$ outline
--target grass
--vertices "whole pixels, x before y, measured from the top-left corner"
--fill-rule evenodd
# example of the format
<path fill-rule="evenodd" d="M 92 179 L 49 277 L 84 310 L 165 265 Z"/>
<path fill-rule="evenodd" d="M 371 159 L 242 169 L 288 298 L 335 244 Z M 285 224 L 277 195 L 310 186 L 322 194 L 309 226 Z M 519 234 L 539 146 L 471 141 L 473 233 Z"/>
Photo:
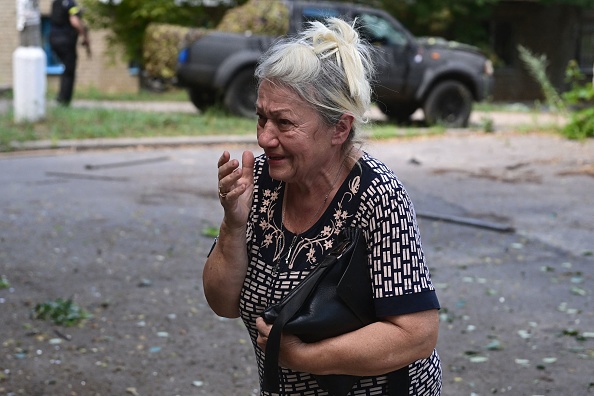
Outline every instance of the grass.
<path fill-rule="evenodd" d="M 5 289 L 11 288 L 10 287 L 10 283 L 8 279 L 3 275 L 0 275 L 0 290 Z"/>
<path fill-rule="evenodd" d="M 147 112 L 96 108 L 69 108 L 48 106 L 44 120 L 33 123 L 15 123 L 12 110 L 0 114 L 0 153 L 13 150 L 13 143 L 44 140 L 54 141 L 76 139 L 156 137 L 190 136 L 245 135 L 255 134 L 255 120 L 235 117 L 220 109 L 211 109 L 201 114 Z M 179 89 L 174 89 L 161 93 L 142 91 L 138 93 L 110 94 L 103 93 L 95 89 L 76 90 L 75 96 L 76 100 L 138 101 L 179 101 L 187 103 L 188 99 L 186 91 Z M 443 129 L 396 128 L 393 124 L 375 123 L 367 136 L 372 139 L 383 139 L 443 133 Z M 55 96 L 55 92 L 47 92 L 48 102 Z M 4 99 L 11 99 L 11 92 L 3 94 Z"/>
<path fill-rule="evenodd" d="M 247 135 L 255 134 L 255 120 L 235 117 L 220 109 L 212 109 L 200 114 L 150 112 L 93 108 L 68 108 L 48 106 L 45 120 L 33 123 L 15 123 L 12 111 L 0 113 L 0 152 L 15 150 L 13 143 L 44 140 L 54 141 L 74 139 L 119 138 L 160 137 L 187 136 Z M 143 91 L 125 94 L 110 94 L 102 93 L 95 89 L 76 90 L 75 99 L 115 101 L 178 101 L 188 103 L 186 91 L 179 89 L 174 89 L 161 93 Z M 438 135 L 444 133 L 445 129 L 440 127 L 426 128 L 402 128 L 390 123 L 379 122 L 372 124 L 367 134 L 368 139 L 408 138 L 417 136 Z M 520 110 L 515 106 L 487 103 L 478 104 L 474 109 L 485 111 Z M 486 119 L 482 127 L 485 132 L 490 132 L 492 120 Z M 11 92 L 4 92 L 2 98 L 11 99 Z M 55 92 L 48 92 L 48 102 L 55 96 Z M 526 110 L 525 104 L 521 109 Z"/>
<path fill-rule="evenodd" d="M 74 100 L 101 100 L 124 101 L 154 101 L 176 101 L 185 102 L 189 101 L 188 94 L 185 89 L 177 88 L 172 88 L 164 92 L 158 93 L 145 90 L 139 90 L 138 92 L 120 93 L 110 93 L 102 92 L 96 88 L 87 88 L 85 89 L 76 89 L 74 96 Z M 47 100 L 53 100 L 57 95 L 57 91 L 49 87 L 46 93 Z M 9 99 L 13 98 L 13 91 L 9 89 L 0 93 L 0 98 Z"/>
<path fill-rule="evenodd" d="M 56 141 L 74 139 L 121 138 L 196 136 L 241 135 L 255 134 L 256 127 L 255 120 L 235 117 L 221 110 L 212 109 L 202 114 L 166 113 L 105 109 L 49 107 L 44 121 L 32 123 L 15 123 L 12 110 L 0 115 L 0 152 L 13 150 L 13 142 L 18 143 L 43 140 Z M 393 124 L 377 123 L 372 125 L 367 135 L 369 139 L 386 139 L 440 134 L 444 132 L 443 128 L 398 128 Z"/>
<path fill-rule="evenodd" d="M 120 138 L 183 136 L 230 135 L 246 135 L 255 133 L 255 121 L 231 116 L 222 111 L 212 110 L 208 111 L 203 114 L 163 113 L 106 109 L 95 109 L 52 107 L 47 110 L 45 120 L 34 123 L 15 123 L 13 112 L 9 111 L 0 115 L 0 151 L 10 151 L 12 146 L 11 142 L 19 142 L 45 140 L 55 141 L 73 139 Z"/>
<path fill-rule="evenodd" d="M 421 136 L 428 136 L 439 135 L 445 133 L 445 128 L 438 126 L 428 128 L 402 127 L 397 127 L 396 125 L 388 123 L 377 123 L 372 125 L 367 135 L 367 139 L 378 140 L 397 138 L 407 138 Z"/>
<path fill-rule="evenodd" d="M 90 88 L 83 90 L 76 90 L 75 95 L 75 99 L 96 100 L 132 101 L 173 101 L 188 102 L 188 95 L 186 90 L 178 88 L 172 88 L 164 92 L 158 93 L 142 90 L 132 93 L 106 93 L 102 92 L 96 88 Z M 55 98 L 56 94 L 57 93 L 50 90 L 47 96 L 49 98 Z"/>

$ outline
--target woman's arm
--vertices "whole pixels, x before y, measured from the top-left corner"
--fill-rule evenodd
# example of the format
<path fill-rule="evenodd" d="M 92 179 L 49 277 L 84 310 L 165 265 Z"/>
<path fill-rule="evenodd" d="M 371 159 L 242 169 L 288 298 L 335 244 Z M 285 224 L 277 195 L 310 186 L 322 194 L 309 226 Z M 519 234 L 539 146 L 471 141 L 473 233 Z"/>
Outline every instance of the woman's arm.
<path fill-rule="evenodd" d="M 247 151 L 242 154 L 242 168 L 239 168 L 239 161 L 230 159 L 230 155 L 226 150 L 218 161 L 219 194 L 221 191 L 227 195 L 219 197 L 224 210 L 224 217 L 220 227 L 218 241 L 206 261 L 203 272 L 203 285 L 206 298 L 210 306 L 216 314 L 226 317 L 239 317 L 239 299 L 242 286 L 246 275 L 248 262 L 246 237 L 247 221 L 252 202 L 254 159 L 253 153 Z"/>
<path fill-rule="evenodd" d="M 372 376 L 385 374 L 406 366 L 417 360 L 430 357 L 437 343 L 439 323 L 438 311 L 433 309 L 427 311 L 388 317 L 381 321 L 369 325 L 359 330 L 315 343 L 306 344 L 294 335 L 283 334 L 281 341 L 279 364 L 290 369 L 319 375 L 334 374 L 343 374 L 361 376 Z M 259 332 L 258 344 L 264 351 L 267 339 L 263 334 L 268 335 L 271 326 L 259 318 L 257 324 Z"/>
<path fill-rule="evenodd" d="M 239 316 L 239 301 L 240 293 L 247 271 L 247 263 L 246 236 L 245 227 L 237 229 L 230 229 L 222 222 L 217 243 L 206 261 L 203 272 L 203 284 L 205 296 L 210 307 L 219 316 L 234 318 Z"/>

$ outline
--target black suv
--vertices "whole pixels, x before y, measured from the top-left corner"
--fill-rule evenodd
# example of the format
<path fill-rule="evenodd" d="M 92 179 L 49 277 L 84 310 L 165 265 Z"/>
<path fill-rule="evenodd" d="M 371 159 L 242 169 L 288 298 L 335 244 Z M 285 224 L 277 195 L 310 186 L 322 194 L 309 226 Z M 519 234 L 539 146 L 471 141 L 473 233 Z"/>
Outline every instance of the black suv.
<path fill-rule="evenodd" d="M 374 84 L 375 100 L 379 108 L 391 119 L 406 122 L 417 109 L 422 108 L 428 125 L 440 124 L 449 127 L 463 127 L 467 126 L 474 101 L 484 100 L 489 94 L 492 84 L 493 67 L 490 61 L 475 47 L 438 38 L 416 38 L 395 19 L 384 11 L 355 4 L 322 2 L 285 1 L 290 20 L 288 35 L 297 32 L 309 21 L 335 16 L 357 21 L 362 36 L 377 48 L 377 75 Z M 178 85 L 188 88 L 190 99 L 199 108 L 210 105 L 220 99 L 231 112 L 243 116 L 254 116 L 254 105 L 256 97 L 253 78 L 253 72 L 260 56 L 277 37 L 213 31 L 194 42 L 180 52 L 177 73 Z"/>

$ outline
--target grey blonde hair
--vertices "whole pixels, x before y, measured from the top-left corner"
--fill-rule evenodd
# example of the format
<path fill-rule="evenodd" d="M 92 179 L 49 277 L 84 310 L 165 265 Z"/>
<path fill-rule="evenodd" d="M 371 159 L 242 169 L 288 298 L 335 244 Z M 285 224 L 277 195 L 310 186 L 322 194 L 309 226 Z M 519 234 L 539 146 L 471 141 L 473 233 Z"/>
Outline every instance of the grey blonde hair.
<path fill-rule="evenodd" d="M 355 117 L 348 141 L 352 141 L 356 129 L 369 121 L 365 115 L 370 106 L 372 93 L 370 81 L 373 77 L 374 67 L 372 59 L 372 47 L 361 40 L 354 26 L 338 18 L 333 17 L 325 19 L 325 24 L 318 21 L 310 22 L 309 27 L 294 38 L 285 38 L 273 45 L 263 56 L 255 72 L 259 86 L 264 80 L 290 88 L 316 109 L 324 121 L 329 125 L 335 125 L 343 114 L 347 113 Z"/>

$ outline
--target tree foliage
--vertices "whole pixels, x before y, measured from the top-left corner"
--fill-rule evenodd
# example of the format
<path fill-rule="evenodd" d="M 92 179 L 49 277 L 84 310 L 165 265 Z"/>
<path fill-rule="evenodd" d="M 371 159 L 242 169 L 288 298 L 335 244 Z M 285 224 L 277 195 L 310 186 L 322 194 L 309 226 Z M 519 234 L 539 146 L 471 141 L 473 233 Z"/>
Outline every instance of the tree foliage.
<path fill-rule="evenodd" d="M 421 36 L 439 36 L 449 39 L 461 41 L 483 47 L 487 47 L 488 39 L 488 31 L 484 25 L 492 11 L 492 7 L 499 0 L 432 0 L 395 2 L 387 0 L 382 0 L 383 8 L 396 17 L 416 35 Z"/>
<path fill-rule="evenodd" d="M 388 0 L 355 0 L 355 1 L 381 8 L 392 14 L 417 36 L 439 36 L 449 39 L 476 45 L 486 50 L 489 46 L 489 32 L 487 24 L 490 16 L 495 6 L 506 0 L 404 0 L 400 1 Z M 544 5 L 563 5 L 590 8 L 594 8 L 594 0 L 536 0 Z M 339 0 L 346 2 L 350 0 Z"/>
<path fill-rule="evenodd" d="M 108 31 L 107 40 L 110 48 L 120 47 L 124 49 L 126 60 L 142 61 L 142 48 L 145 31 L 150 23 L 164 23 L 195 27 L 215 27 L 223 16 L 226 10 L 233 6 L 245 2 L 245 0 L 222 2 L 217 6 L 205 6 L 202 1 L 191 0 L 81 0 L 85 13 L 85 18 L 93 29 L 104 29 Z"/>
<path fill-rule="evenodd" d="M 540 0 L 541 4 L 560 5 L 575 6 L 585 8 L 593 8 L 594 6 L 594 0 Z"/>
<path fill-rule="evenodd" d="M 108 39 L 111 47 L 118 45 L 123 46 L 127 60 L 141 60 L 143 39 L 146 28 L 150 23 L 173 24 L 190 27 L 215 28 L 230 7 L 244 4 L 248 0 L 221 0 L 216 7 L 204 6 L 205 0 L 81 0 L 86 10 L 86 18 L 90 21 L 91 27 L 109 29 Z M 351 1 L 382 8 L 392 14 L 417 36 L 440 36 L 445 38 L 470 43 L 486 49 L 488 45 L 488 30 L 486 24 L 494 6 L 505 0 L 334 0 L 346 2 Z M 594 7 L 594 0 L 539 0 L 540 4 L 586 7 Z"/>

